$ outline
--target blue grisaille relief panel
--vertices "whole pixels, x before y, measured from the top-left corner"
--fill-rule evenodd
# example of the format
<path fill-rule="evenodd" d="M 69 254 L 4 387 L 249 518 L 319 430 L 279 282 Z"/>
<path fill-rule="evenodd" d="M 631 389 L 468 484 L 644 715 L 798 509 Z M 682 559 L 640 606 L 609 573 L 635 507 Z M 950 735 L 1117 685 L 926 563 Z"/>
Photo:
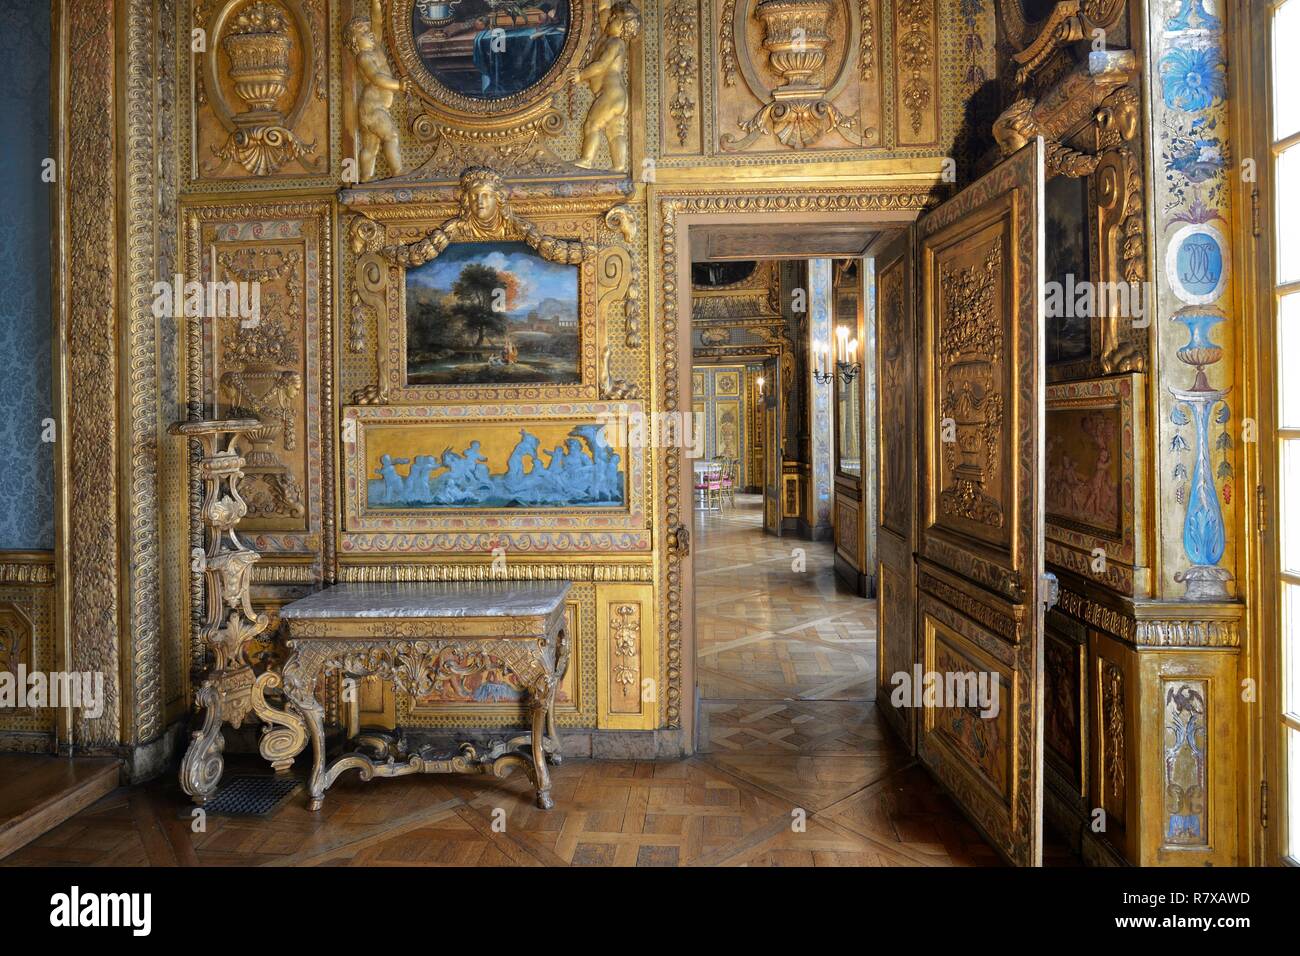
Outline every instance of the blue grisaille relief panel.
<path fill-rule="evenodd" d="M 0 500 L 10 503 L 0 510 L 0 549 L 45 550 L 54 548 L 53 444 L 42 440 L 45 420 L 52 416 L 50 281 L 50 203 L 55 184 L 42 179 L 44 160 L 49 157 L 50 69 L 50 6 L 25 0 L 0 0 L 0 85 L 7 93 L 0 101 L 0 165 L 5 173 L 6 187 L 0 191 L 0 354 L 3 358 L 3 372 L 0 376 Z"/>

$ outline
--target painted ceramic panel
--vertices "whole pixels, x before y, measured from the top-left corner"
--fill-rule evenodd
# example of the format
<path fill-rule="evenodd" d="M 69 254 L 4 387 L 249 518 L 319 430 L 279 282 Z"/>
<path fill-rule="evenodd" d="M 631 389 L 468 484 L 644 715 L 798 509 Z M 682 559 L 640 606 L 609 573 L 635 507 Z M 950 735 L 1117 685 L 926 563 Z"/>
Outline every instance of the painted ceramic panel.
<path fill-rule="evenodd" d="M 341 554 L 386 553 L 494 553 L 499 549 L 535 553 L 648 551 L 646 450 L 623 434 L 618 424 L 645 410 L 636 402 L 577 402 L 533 404 L 409 405 L 348 406 L 343 411 L 344 521 L 339 546 Z M 600 448 L 602 425 L 609 444 Z"/>
<path fill-rule="evenodd" d="M 622 507 L 626 502 L 624 454 L 610 445 L 602 424 L 536 423 L 522 429 L 514 424 L 496 423 L 470 427 L 437 425 L 369 429 L 365 442 L 369 473 L 365 501 L 367 509 L 510 508 Z"/>
<path fill-rule="evenodd" d="M 1178 845 L 1205 845 L 1208 839 L 1206 820 L 1207 750 L 1207 688 L 1204 680 L 1164 681 L 1165 842 Z"/>
<path fill-rule="evenodd" d="M 1121 534 L 1120 487 L 1121 480 L 1119 408 L 1105 409 L 1054 409 L 1047 412 L 1045 481 L 1046 513 L 1050 519 L 1082 525 L 1106 536 L 1117 537 Z"/>
<path fill-rule="evenodd" d="M 581 380 L 581 358 L 578 267 L 546 261 L 523 242 L 452 243 L 437 259 L 406 271 L 406 378 L 409 385 L 578 384 Z"/>
<path fill-rule="evenodd" d="M 536 3 L 502 3 L 495 0 L 417 0 L 412 7 L 410 26 L 416 54 L 431 76 L 448 89 L 473 99 L 497 99 L 527 90 L 548 73 L 562 53 L 569 30 L 569 0 L 542 0 Z"/>

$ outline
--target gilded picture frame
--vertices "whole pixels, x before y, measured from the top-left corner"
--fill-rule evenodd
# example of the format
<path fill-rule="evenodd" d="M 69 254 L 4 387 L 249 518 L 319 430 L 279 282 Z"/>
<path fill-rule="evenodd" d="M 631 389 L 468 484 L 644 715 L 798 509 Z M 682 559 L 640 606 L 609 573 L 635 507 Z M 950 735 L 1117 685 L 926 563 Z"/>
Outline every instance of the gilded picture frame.
<path fill-rule="evenodd" d="M 339 548 L 341 557 L 399 553 L 445 558 L 449 554 L 632 552 L 651 550 L 646 484 L 648 463 L 645 449 L 619 435 L 616 423 L 645 412 L 640 402 L 574 402 L 449 405 L 365 405 L 345 407 L 342 414 L 342 528 Z M 458 505 L 377 507 L 372 499 L 373 457 L 393 433 L 407 432 L 435 455 L 444 444 L 461 454 L 477 431 L 513 429 L 547 434 L 567 431 L 605 422 L 610 444 L 619 457 L 623 486 L 622 503 L 587 505 L 539 503 L 531 506 Z M 486 467 L 497 474 L 502 464 L 489 453 Z M 541 467 L 540 459 L 533 459 L 530 469 Z"/>
<path fill-rule="evenodd" d="M 1144 375 L 1131 373 L 1048 385 L 1046 390 L 1045 519 L 1045 561 L 1082 575 L 1125 594 L 1142 593 L 1146 588 L 1147 561 L 1139 549 L 1140 536 L 1137 531 L 1144 519 L 1144 498 L 1141 485 L 1144 452 L 1134 439 L 1140 422 L 1144 420 Z M 1104 457 L 1104 475 L 1097 463 Z"/>
<path fill-rule="evenodd" d="M 503 95 L 490 97 L 471 96 L 454 89 L 434 75 L 418 49 L 413 24 L 418 6 L 429 6 L 422 0 L 389 0 L 387 36 L 402 70 L 413 82 L 414 88 L 430 107 L 435 119 L 454 125 L 480 125 L 499 127 L 503 124 L 521 123 L 553 109 L 552 99 L 565 88 L 567 78 L 589 46 L 592 38 L 593 22 L 591 6 L 581 0 L 568 0 L 566 32 L 562 48 L 540 78 L 523 89 Z M 450 9 L 453 3 L 439 4 Z"/>
<path fill-rule="evenodd" d="M 599 319 L 599 257 L 592 254 L 573 266 L 577 269 L 578 377 L 576 384 L 544 383 L 507 383 L 411 384 L 408 379 L 407 267 L 375 253 L 362 256 L 350 278 L 359 301 L 373 308 L 378 318 L 377 364 L 380 392 L 388 403 L 458 402 L 553 401 L 596 400 L 599 396 L 600 323 Z M 595 245 L 599 238 L 602 215 L 577 212 L 569 215 L 537 216 L 531 220 L 549 236 Z M 383 223 L 384 243 L 403 243 L 437 228 L 455 210 L 455 206 L 422 209 L 417 219 Z M 487 248 L 495 242 L 489 239 L 482 244 Z"/>

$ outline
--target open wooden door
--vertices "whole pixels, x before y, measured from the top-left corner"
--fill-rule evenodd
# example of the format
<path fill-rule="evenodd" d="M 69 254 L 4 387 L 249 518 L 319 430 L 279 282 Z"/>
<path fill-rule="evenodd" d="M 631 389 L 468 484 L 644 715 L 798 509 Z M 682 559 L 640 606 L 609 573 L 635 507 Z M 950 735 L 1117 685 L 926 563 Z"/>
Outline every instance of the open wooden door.
<path fill-rule="evenodd" d="M 763 486 L 764 504 L 764 530 L 777 536 L 782 534 L 782 510 L 783 440 L 784 436 L 781 368 L 779 358 L 770 358 L 765 361 L 764 368 L 765 393 L 763 422 L 765 451 Z"/>
<path fill-rule="evenodd" d="M 877 390 L 875 401 L 877 420 L 877 574 L 878 622 L 877 661 L 879 710 L 914 754 L 916 747 L 917 712 L 909 699 L 895 700 L 895 675 L 902 674 L 908 682 L 913 680 L 913 665 L 920 660 L 917 648 L 915 616 L 915 527 L 917 484 L 917 342 L 914 313 L 913 276 L 914 228 L 910 228 L 875 253 L 876 372 Z"/>
<path fill-rule="evenodd" d="M 1020 866 L 1041 864 L 1043 597 L 1052 589 L 1043 577 L 1043 411 L 1044 395 L 1042 302 L 1043 212 L 1043 144 L 1036 140 L 917 222 L 917 301 L 920 344 L 920 475 L 917 507 L 916 622 L 921 669 L 943 681 L 940 701 L 921 700 L 918 755 L 1007 858 Z"/>

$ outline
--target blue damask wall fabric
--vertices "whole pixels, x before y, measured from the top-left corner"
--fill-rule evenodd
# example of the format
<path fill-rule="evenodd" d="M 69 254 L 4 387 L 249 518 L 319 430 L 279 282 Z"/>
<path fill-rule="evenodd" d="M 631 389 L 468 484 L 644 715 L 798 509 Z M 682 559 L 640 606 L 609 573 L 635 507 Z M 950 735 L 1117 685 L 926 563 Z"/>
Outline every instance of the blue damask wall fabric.
<path fill-rule="evenodd" d="M 52 549 L 54 536 L 54 444 L 42 441 L 43 422 L 52 416 L 52 328 L 50 298 L 50 205 L 55 184 L 42 182 L 42 163 L 51 153 L 49 138 L 50 82 L 50 6 L 28 0 L 0 0 L 0 88 L 7 92 L 0 99 L 0 249 L 0 549 Z"/>

